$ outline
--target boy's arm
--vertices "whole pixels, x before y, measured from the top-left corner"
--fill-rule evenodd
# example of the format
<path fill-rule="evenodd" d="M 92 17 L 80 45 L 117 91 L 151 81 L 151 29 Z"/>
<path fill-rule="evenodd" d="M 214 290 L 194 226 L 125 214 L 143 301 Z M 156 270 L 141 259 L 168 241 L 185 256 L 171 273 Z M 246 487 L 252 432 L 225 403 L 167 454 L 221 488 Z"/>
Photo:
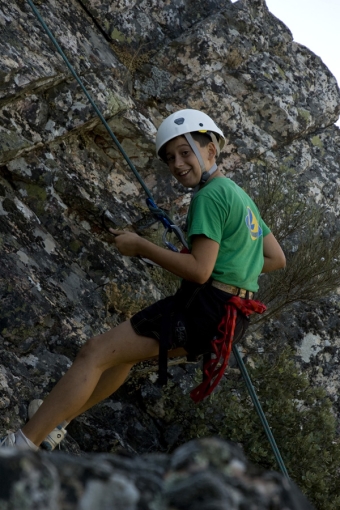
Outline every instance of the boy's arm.
<path fill-rule="evenodd" d="M 264 264 L 262 269 L 262 273 L 273 271 L 277 269 L 284 268 L 286 264 L 286 259 L 284 253 L 276 239 L 272 233 L 267 234 L 263 240 L 263 244 Z"/>
<path fill-rule="evenodd" d="M 115 236 L 114 241 L 118 249 L 122 255 L 131 256 L 138 256 L 149 259 L 174 274 L 186 280 L 202 284 L 206 282 L 211 276 L 217 257 L 219 248 L 219 244 L 203 235 L 198 235 L 193 238 L 191 253 L 188 254 L 176 253 L 158 246 L 151 242 L 133 233 L 109 229 Z"/>

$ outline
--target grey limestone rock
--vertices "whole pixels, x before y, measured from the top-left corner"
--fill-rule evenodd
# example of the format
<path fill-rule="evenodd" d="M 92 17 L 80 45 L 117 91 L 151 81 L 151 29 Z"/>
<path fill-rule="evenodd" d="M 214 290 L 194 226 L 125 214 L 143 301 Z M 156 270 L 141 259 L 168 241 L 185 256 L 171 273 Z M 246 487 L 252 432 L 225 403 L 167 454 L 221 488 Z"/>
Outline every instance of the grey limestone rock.
<path fill-rule="evenodd" d="M 109 211 L 114 225 L 159 240 L 162 233 L 146 208 L 143 190 L 34 16 L 26 0 L 0 1 L 0 428 L 1 434 L 18 429 L 27 420 L 27 405 L 32 398 L 43 398 L 67 369 L 80 348 L 90 336 L 103 332 L 129 317 L 138 310 L 173 291 L 177 284 L 156 268 L 148 267 L 139 260 L 120 257 L 102 223 L 103 212 Z M 36 5 L 158 203 L 182 225 L 191 196 L 171 180 L 164 165 L 155 157 L 154 140 L 157 127 L 168 114 L 181 108 L 200 108 L 215 117 L 228 139 L 220 160 L 222 170 L 237 181 L 245 181 L 255 197 L 262 172 L 285 170 L 308 201 L 326 208 L 324 235 L 330 238 L 339 227 L 340 139 L 337 121 L 340 111 L 340 93 L 335 78 L 317 55 L 293 41 L 291 30 L 271 14 L 264 0 L 219 1 L 91 0 L 42 0 Z M 130 453 L 164 452 L 175 447 L 185 425 L 163 420 L 168 411 L 152 383 L 155 379 L 155 364 L 138 367 L 136 373 L 114 397 L 73 422 L 64 448 L 69 451 L 114 451 L 120 446 Z M 300 304 L 278 324 L 270 320 L 264 332 L 249 333 L 246 348 L 263 348 L 275 332 L 278 344 L 293 343 L 300 364 L 316 383 L 326 388 L 338 417 L 339 369 L 339 297 L 335 292 L 316 305 Z M 105 459 L 105 474 L 96 474 L 89 487 L 75 482 L 72 490 L 86 510 L 94 494 L 100 494 L 103 509 L 118 486 L 122 495 L 121 506 L 136 508 L 140 487 L 116 474 Z M 34 473 L 44 472 L 44 479 L 29 478 L 15 489 L 18 497 L 33 484 L 39 492 L 40 482 L 48 488 L 34 508 L 43 508 L 49 489 L 53 495 L 61 481 L 58 461 L 39 453 L 39 456 L 8 456 L 18 474 L 31 465 Z M 190 474 L 194 487 L 210 487 L 216 496 L 215 509 L 237 502 L 237 488 L 226 489 L 222 473 L 215 479 L 211 469 Z M 182 476 L 174 469 L 163 492 L 173 508 L 182 508 L 189 479 L 183 476 L 175 487 L 170 478 Z M 194 383 L 194 365 L 182 364 L 170 368 L 170 376 L 186 393 Z M 261 483 L 283 499 L 283 481 L 278 490 L 275 475 L 265 475 Z M 195 497 L 201 498 L 201 509 L 208 508 L 202 493 L 199 488 Z M 292 240 L 290 249 L 298 249 L 298 240 Z M 86 470 L 79 459 L 79 470 Z M 164 476 L 157 474 L 155 484 Z"/>
<path fill-rule="evenodd" d="M 239 510 L 246 508 L 262 510 L 274 508 L 278 510 L 314 510 L 312 506 L 293 483 L 274 472 L 261 472 L 248 464 L 240 448 L 233 444 L 214 438 L 191 441 L 177 450 L 171 455 L 149 454 L 138 457 L 131 455 L 94 454 L 83 457 L 72 456 L 57 452 L 52 454 L 19 452 L 7 449 L 0 452 L 0 508 L 18 510 L 92 510 L 96 508 L 108 510 Z"/>

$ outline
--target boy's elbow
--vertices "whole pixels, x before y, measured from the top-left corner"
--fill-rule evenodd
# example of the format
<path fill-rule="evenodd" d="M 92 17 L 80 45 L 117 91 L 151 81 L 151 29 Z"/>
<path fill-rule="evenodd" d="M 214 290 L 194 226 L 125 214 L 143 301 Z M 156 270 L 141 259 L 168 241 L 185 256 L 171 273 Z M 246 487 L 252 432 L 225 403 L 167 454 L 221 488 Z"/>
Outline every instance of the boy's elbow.
<path fill-rule="evenodd" d="M 282 266 L 280 267 L 285 268 L 286 266 L 286 258 L 284 253 L 282 250 L 281 258 Z"/>
<path fill-rule="evenodd" d="M 197 273 L 193 279 L 194 282 L 201 285 L 205 284 L 209 279 L 211 276 L 211 272 L 203 271 L 201 271 Z"/>
<path fill-rule="evenodd" d="M 278 259 L 277 262 L 277 269 L 284 269 L 286 266 L 286 258 L 283 252 L 282 253 Z"/>
<path fill-rule="evenodd" d="M 280 245 L 272 233 L 271 233 L 264 237 L 263 244 L 263 253 L 265 260 L 265 264 L 268 268 L 266 272 L 278 269 L 284 269 L 286 266 L 286 258 L 284 253 Z"/>
<path fill-rule="evenodd" d="M 282 251 L 282 254 L 277 255 L 273 257 L 265 257 L 264 259 L 264 263 L 262 271 L 264 273 L 275 271 L 280 269 L 284 269 L 286 266 L 286 260 L 285 256 Z"/>
<path fill-rule="evenodd" d="M 206 283 L 209 279 L 210 275 L 208 276 L 202 275 L 197 276 L 194 280 L 195 283 L 202 285 Z"/>

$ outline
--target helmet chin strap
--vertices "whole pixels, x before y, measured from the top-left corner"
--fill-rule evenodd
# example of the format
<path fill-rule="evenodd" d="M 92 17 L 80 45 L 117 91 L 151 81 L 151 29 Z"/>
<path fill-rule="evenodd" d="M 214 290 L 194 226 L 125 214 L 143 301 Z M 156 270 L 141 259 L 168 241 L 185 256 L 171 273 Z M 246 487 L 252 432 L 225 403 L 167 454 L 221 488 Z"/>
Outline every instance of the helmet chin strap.
<path fill-rule="evenodd" d="M 209 171 L 207 171 L 203 172 L 201 177 L 200 184 L 202 184 L 204 185 L 210 177 L 217 169 L 217 165 L 215 162 L 212 167 L 211 167 Z"/>
<path fill-rule="evenodd" d="M 201 178 L 199 184 L 200 184 L 204 185 L 210 177 L 217 169 L 217 165 L 215 162 L 212 167 L 207 171 L 201 154 L 191 134 L 189 133 L 185 133 L 184 135 L 188 143 L 197 157 L 202 173 Z"/>

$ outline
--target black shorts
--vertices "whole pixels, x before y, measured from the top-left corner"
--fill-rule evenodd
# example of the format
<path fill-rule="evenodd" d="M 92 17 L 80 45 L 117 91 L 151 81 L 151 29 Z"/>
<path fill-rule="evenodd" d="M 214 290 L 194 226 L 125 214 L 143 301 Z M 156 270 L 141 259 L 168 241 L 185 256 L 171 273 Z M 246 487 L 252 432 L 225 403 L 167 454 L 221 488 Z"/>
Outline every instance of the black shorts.
<path fill-rule="evenodd" d="M 179 290 L 174 295 L 161 300 L 135 314 L 131 319 L 132 327 L 137 334 L 159 340 L 165 329 L 168 337 L 168 350 L 182 347 L 188 352 L 190 357 L 194 358 L 200 355 L 211 351 L 211 342 L 218 334 L 218 326 L 226 312 L 225 305 L 228 301 L 233 296 L 212 286 L 210 281 L 202 285 L 186 281 L 183 281 Z M 249 319 L 238 310 L 234 339 L 234 343 L 239 341 L 248 327 Z"/>

